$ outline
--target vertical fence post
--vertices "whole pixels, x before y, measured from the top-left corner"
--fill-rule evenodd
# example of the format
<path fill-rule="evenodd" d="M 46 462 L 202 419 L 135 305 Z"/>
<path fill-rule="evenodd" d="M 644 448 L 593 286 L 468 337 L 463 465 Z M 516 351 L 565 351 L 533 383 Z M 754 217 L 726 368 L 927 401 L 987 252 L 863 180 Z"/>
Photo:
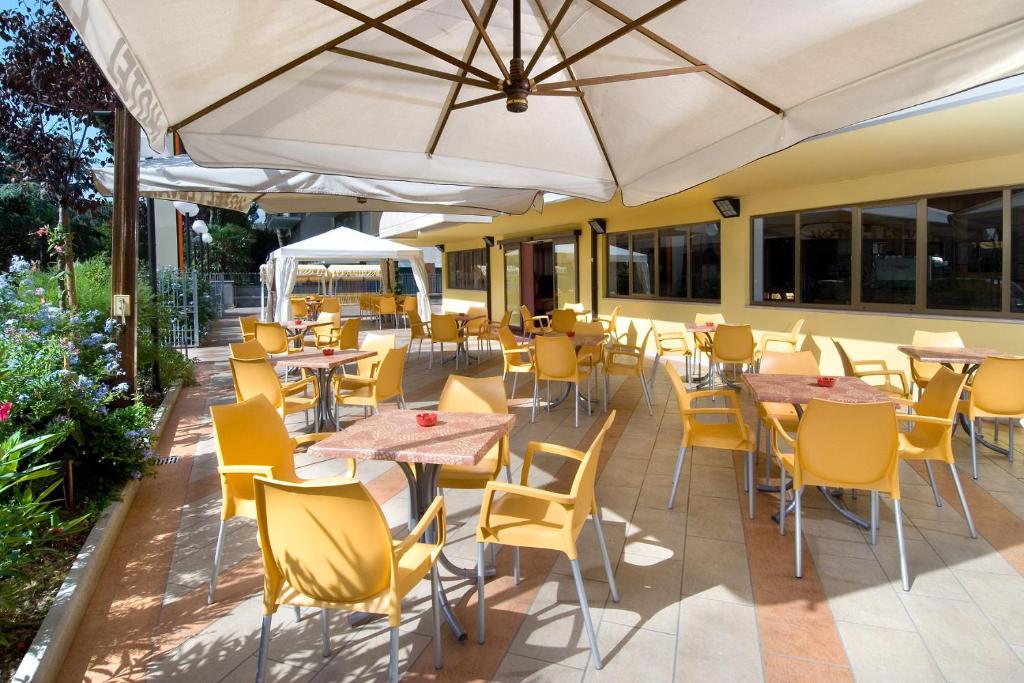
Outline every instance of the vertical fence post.
<path fill-rule="evenodd" d="M 130 392 L 134 392 L 136 387 L 137 320 L 138 222 L 139 211 L 138 198 L 140 131 L 139 124 L 123 106 L 119 104 L 115 110 L 114 141 L 114 191 L 111 227 L 111 274 L 113 295 L 126 295 L 130 297 L 130 305 L 117 336 L 117 343 L 121 352 L 123 373 Z"/>

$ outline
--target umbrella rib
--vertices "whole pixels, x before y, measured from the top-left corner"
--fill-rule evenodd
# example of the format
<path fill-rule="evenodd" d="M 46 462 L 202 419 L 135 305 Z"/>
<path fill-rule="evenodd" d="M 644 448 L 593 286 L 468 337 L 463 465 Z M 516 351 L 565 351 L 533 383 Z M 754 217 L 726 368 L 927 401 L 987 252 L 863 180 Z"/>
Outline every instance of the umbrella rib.
<path fill-rule="evenodd" d="M 390 26 L 379 20 L 364 14 L 343 4 L 334 0 L 316 0 L 317 2 L 359 21 L 419 50 L 466 71 L 496 85 L 500 85 L 500 79 L 493 75 L 475 67 L 471 64 L 458 59 L 432 46 Z"/>
<path fill-rule="evenodd" d="M 338 55 L 366 61 L 397 69 L 451 81 L 456 83 L 469 85 L 492 90 L 498 87 L 492 83 L 476 79 L 449 73 L 433 69 L 343 48 L 335 47 L 328 51 Z"/>
<path fill-rule="evenodd" d="M 434 154 L 451 114 L 455 109 L 456 100 L 461 91 L 462 84 L 455 84 L 450 90 L 443 106 L 444 110 L 439 117 L 432 135 L 427 147 L 426 153 L 430 155 Z M 464 61 L 473 62 L 482 38 L 480 33 L 476 32 L 468 44 L 464 56 Z M 483 10 L 482 25 L 486 29 L 498 0 L 490 0 Z"/>
<path fill-rule="evenodd" d="M 567 12 L 573 0 L 565 0 L 556 14 L 553 21 L 548 23 L 545 16 L 545 20 L 548 24 L 547 29 L 531 59 L 523 72 L 527 78 L 537 63 L 548 43 L 553 36 L 555 31 Z"/>
<path fill-rule="evenodd" d="M 536 76 L 535 81 L 540 82 L 611 43 L 671 9 L 681 4 L 687 0 L 668 0 L 640 17 L 629 21 L 625 25 L 587 46 Z"/>
<path fill-rule="evenodd" d="M 472 99 L 451 104 L 451 110 L 457 110 L 486 103 L 507 97 L 504 92 Z"/>
<path fill-rule="evenodd" d="M 606 145 L 596 123 L 591 110 L 582 90 L 577 85 L 576 90 L 580 96 L 579 101 L 590 126 L 609 171 L 615 184 L 619 185 L 618 177 L 612 162 Z M 532 0 L 546 25 L 550 30 L 551 23 L 543 7 L 542 0 Z M 551 31 L 552 40 L 561 58 L 565 61 L 565 52 L 557 36 Z M 575 80 L 575 75 L 571 66 L 567 66 L 566 70 L 571 78 Z"/>
<path fill-rule="evenodd" d="M 757 94 L 706 64 L 648 28 L 644 26 L 637 26 L 637 32 L 686 61 L 692 64 L 706 67 L 705 73 L 765 108 L 778 115 L 782 115 L 785 110 Z M 630 21 L 629 17 L 601 0 L 587 0 L 593 5 L 621 22 L 626 23 Z"/>
<path fill-rule="evenodd" d="M 194 113 L 170 127 L 171 131 L 176 131 L 216 110 L 269 81 L 293 69 L 336 46 L 368 30 L 370 26 L 364 24 L 341 35 L 294 59 L 247 84 Z M 427 0 L 410 0 L 377 17 L 379 21 L 385 21 L 395 17 L 421 4 Z"/>
<path fill-rule="evenodd" d="M 469 0 L 462 0 L 462 3 L 475 26 L 479 35 L 483 40 L 505 80 L 511 80 L 511 76 L 490 36 L 488 34 L 480 18 L 473 8 Z"/>
<path fill-rule="evenodd" d="M 709 68 L 705 65 L 693 65 L 685 67 L 680 67 L 658 70 L 613 75 L 539 84 L 534 94 L 543 94 L 553 90 L 605 84 L 696 73 L 705 72 Z"/>

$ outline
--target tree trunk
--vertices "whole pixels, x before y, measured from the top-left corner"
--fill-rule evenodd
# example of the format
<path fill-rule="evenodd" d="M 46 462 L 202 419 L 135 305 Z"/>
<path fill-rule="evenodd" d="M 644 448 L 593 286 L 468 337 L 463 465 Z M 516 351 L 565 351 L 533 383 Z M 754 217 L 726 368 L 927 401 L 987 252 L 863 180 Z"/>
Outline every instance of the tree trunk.
<path fill-rule="evenodd" d="M 61 228 L 61 232 L 65 237 L 62 245 L 63 249 L 60 260 L 64 273 L 61 281 L 62 285 L 61 297 L 62 305 L 69 310 L 73 311 L 77 309 L 78 301 L 76 285 L 73 242 L 69 210 L 62 201 L 58 207 L 58 222 Z"/>

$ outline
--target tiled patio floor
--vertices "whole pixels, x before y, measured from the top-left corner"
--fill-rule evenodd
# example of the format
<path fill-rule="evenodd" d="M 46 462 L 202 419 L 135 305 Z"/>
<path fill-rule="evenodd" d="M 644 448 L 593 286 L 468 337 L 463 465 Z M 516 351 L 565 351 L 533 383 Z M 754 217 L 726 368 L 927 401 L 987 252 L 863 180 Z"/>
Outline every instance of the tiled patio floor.
<path fill-rule="evenodd" d="M 648 416 L 637 381 L 613 382 L 610 403 L 619 415 L 605 446 L 597 494 L 622 600 L 612 603 L 590 526 L 580 535 L 581 562 L 606 668 L 597 672 L 591 661 L 568 562 L 552 553 L 523 551 L 523 584 L 512 585 L 509 551 L 498 552 L 499 576 L 487 583 L 488 644 L 457 642 L 443 630 L 444 670 L 432 670 L 429 598 L 425 584 L 405 604 L 400 668 L 406 680 L 726 680 L 1024 680 L 1024 466 L 981 449 L 980 480 L 969 477 L 969 448 L 961 435 L 956 444 L 961 474 L 981 537 L 970 540 L 948 473 L 936 468 L 945 505 L 937 509 L 922 469 L 904 465 L 901 474 L 912 591 L 901 591 L 890 501 L 883 498 L 881 536 L 872 547 L 867 534 L 834 514 L 817 492 L 805 495 L 805 577 L 793 578 L 792 519 L 783 538 L 769 517 L 778 507 L 777 495 L 758 493 L 756 520 L 746 519 L 741 456 L 698 449 L 687 462 L 675 510 L 665 509 L 681 433 L 677 408 L 663 372 L 653 390 L 656 414 Z M 218 518 L 220 496 L 208 416 L 208 405 L 232 399 L 224 348 L 203 349 L 199 385 L 184 391 L 159 451 L 180 457 L 143 483 L 96 596 L 65 663 L 62 680 L 120 680 L 249 681 L 254 677 L 260 614 L 261 567 L 252 522 L 231 521 L 216 604 L 206 606 L 206 589 Z M 279 611 L 270 648 L 271 681 L 382 681 L 387 670 L 387 632 L 378 622 L 350 629 L 343 614 L 333 616 L 331 657 L 320 656 L 320 619 L 313 614 L 297 623 L 290 611 Z M 515 472 L 528 440 L 546 440 L 585 448 L 601 424 L 600 410 L 574 428 L 569 404 L 529 422 L 529 404 L 520 398 L 512 441 Z M 448 556 L 468 566 L 475 561 L 474 531 L 480 492 L 452 491 L 445 495 L 450 517 Z M 392 464 L 366 463 L 359 469 L 396 530 L 403 528 L 408 505 L 404 479 Z M 426 355 L 410 356 L 405 383 L 407 399 L 416 407 L 432 407 L 451 367 L 427 369 Z M 468 632 L 474 633 L 476 595 L 467 581 L 450 578 L 445 583 Z M 301 476 L 340 475 L 343 464 L 300 456 Z M 533 484 L 555 481 L 563 463 L 554 457 L 536 461 Z M 497 355 L 463 372 L 477 376 L 500 373 Z M 851 507 L 867 515 L 868 497 L 846 498 Z M 533 387 L 521 381 L 518 391 L 524 397 Z M 750 399 L 741 394 L 752 424 Z M 289 421 L 301 430 L 301 415 Z"/>

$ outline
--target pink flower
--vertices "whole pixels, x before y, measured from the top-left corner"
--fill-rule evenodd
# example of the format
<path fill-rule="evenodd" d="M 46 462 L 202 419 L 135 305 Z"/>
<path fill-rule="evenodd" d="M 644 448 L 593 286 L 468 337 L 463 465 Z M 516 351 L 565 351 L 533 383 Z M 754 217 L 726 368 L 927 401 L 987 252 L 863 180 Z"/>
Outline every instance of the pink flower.
<path fill-rule="evenodd" d="M 35 234 L 40 237 L 44 237 L 44 236 L 48 235 L 48 226 L 44 225 L 37 230 Z"/>
<path fill-rule="evenodd" d="M 54 249 L 57 254 L 63 254 L 64 250 L 63 246 L 58 244 L 54 246 Z"/>
<path fill-rule="evenodd" d="M 9 418 L 13 408 L 13 404 L 10 402 L 6 402 L 0 405 L 0 422 L 6 421 Z"/>

